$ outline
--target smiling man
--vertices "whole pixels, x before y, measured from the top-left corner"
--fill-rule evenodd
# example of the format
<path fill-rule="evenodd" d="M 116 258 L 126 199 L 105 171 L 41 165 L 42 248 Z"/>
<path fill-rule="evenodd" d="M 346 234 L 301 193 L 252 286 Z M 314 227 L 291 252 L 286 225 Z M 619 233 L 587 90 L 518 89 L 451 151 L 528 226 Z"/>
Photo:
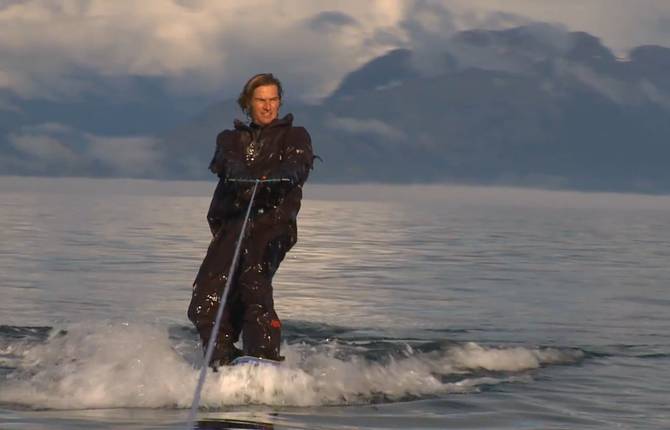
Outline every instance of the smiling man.
<path fill-rule="evenodd" d="M 285 255 L 297 241 L 297 215 L 301 205 L 302 187 L 312 167 L 314 157 L 308 132 L 302 127 L 294 127 L 292 114 L 279 118 L 283 90 L 280 81 L 271 74 L 260 74 L 251 78 L 245 85 L 238 100 L 239 105 L 249 118 L 249 124 L 236 120 L 233 130 L 225 130 L 218 135 L 215 155 L 209 169 L 220 177 L 207 216 L 213 238 L 193 285 L 193 293 L 187 316 L 196 326 L 205 349 L 212 333 L 217 309 L 233 258 L 236 243 L 252 193 L 253 183 L 237 183 L 233 179 L 282 179 L 283 181 L 260 184 L 254 200 L 239 259 L 223 315 L 212 360 L 209 365 L 215 368 L 227 364 L 242 354 L 280 361 L 281 323 L 274 309 L 272 279 Z M 244 351 L 233 346 L 242 334 Z"/>
<path fill-rule="evenodd" d="M 281 101 L 278 85 L 261 85 L 254 89 L 251 100 L 251 108 L 250 113 L 253 120 L 253 124 L 263 127 L 268 125 L 277 118 Z"/>

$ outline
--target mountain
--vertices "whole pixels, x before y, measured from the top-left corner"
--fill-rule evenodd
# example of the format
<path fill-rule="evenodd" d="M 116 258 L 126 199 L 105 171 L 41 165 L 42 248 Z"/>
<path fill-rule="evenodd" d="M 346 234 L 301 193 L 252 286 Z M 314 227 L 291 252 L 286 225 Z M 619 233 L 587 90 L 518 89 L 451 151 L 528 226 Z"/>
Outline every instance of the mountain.
<path fill-rule="evenodd" d="M 156 154 L 150 158 L 163 159 L 160 150 L 153 141 L 154 136 L 172 128 L 203 109 L 203 98 L 194 96 L 175 96 L 164 79 L 139 77 L 100 78 L 91 73 L 81 72 L 78 81 L 82 87 L 89 89 L 79 95 L 62 99 L 46 96 L 39 98 L 23 99 L 6 90 L 0 89 L 0 174 L 63 176 L 130 176 L 150 177 L 162 174 L 162 167 L 143 169 L 140 164 L 131 165 L 130 169 L 123 165 L 132 157 L 133 143 L 140 143 L 139 159 L 147 159 L 147 149 Z M 118 146 L 116 154 L 111 148 L 112 144 Z"/>
<path fill-rule="evenodd" d="M 523 185 L 557 188 L 651 192 L 670 192 L 670 76 L 666 73 L 670 58 L 670 49 L 652 45 L 635 48 L 627 59 L 619 59 L 596 38 L 583 32 L 563 33 L 546 26 L 529 26 L 500 31 L 473 30 L 455 34 L 442 48 L 443 70 L 426 73 L 415 64 L 412 50 L 393 50 L 348 74 L 333 94 L 316 106 L 294 105 L 283 108 L 294 113 L 296 122 L 307 127 L 312 134 L 315 150 L 325 161 L 316 164 L 313 179 L 328 182 L 378 181 L 383 182 L 446 182 Z M 193 121 L 167 135 L 164 142 L 174 164 L 170 170 L 178 177 L 208 177 L 205 167 L 213 151 L 216 132 L 229 127 L 236 112 L 233 101 L 215 104 Z"/>
<path fill-rule="evenodd" d="M 312 135 L 315 152 L 324 160 L 316 163 L 312 180 L 326 182 L 444 182 L 517 185 L 575 189 L 666 193 L 670 191 L 670 74 L 670 49 L 659 46 L 641 46 L 631 50 L 627 58 L 617 58 L 598 38 L 583 32 L 567 32 L 542 23 L 499 31 L 473 30 L 457 33 L 434 46 L 417 49 L 396 49 L 368 62 L 345 76 L 335 91 L 316 106 L 286 100 L 281 113 L 293 112 L 296 124 L 306 126 Z M 80 174 L 148 176 L 187 179 L 212 179 L 206 168 L 213 153 L 215 137 L 220 130 L 232 127 L 233 118 L 241 116 L 233 100 L 216 102 L 182 125 L 165 125 L 144 141 L 110 141 L 88 134 L 73 136 L 71 132 L 57 127 L 13 133 L 12 145 L 0 146 L 0 153 L 12 155 L 14 172 L 61 174 L 68 171 Z M 72 155 L 75 143 L 55 154 L 36 143 L 60 135 L 58 142 L 76 142 L 88 155 L 83 160 Z M 61 157 L 59 163 L 33 163 L 27 171 L 24 162 L 32 153 L 44 157 Z M 135 122 L 141 121 L 145 114 L 130 110 Z M 12 121 L 0 121 L 0 129 L 11 130 Z M 178 116 L 166 113 L 164 119 Z"/>

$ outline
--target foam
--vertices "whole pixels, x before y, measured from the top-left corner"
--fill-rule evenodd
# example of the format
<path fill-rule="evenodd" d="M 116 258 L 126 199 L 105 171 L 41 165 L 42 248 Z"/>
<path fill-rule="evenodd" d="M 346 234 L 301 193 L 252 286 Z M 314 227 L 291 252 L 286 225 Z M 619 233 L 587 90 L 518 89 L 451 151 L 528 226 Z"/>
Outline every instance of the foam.
<path fill-rule="evenodd" d="M 322 345 L 285 345 L 283 349 L 287 361 L 279 367 L 259 367 L 241 366 L 221 369 L 218 373 L 210 373 L 203 390 L 201 405 L 212 409 L 230 405 L 253 404 L 305 406 L 357 404 L 476 391 L 483 384 L 489 385 L 518 380 L 518 373 L 557 363 L 569 364 L 581 359 L 580 352 L 551 349 L 493 348 L 472 343 L 453 345 L 428 353 L 417 352 L 408 347 L 403 355 L 371 361 L 354 354 L 342 359 L 344 345 L 332 342 Z M 81 324 L 67 327 L 67 335 L 59 334 L 57 329 L 45 343 L 18 343 L 12 352 L 20 366 L 6 377 L 0 390 L 0 403 L 10 403 L 35 408 L 64 409 L 113 408 L 186 408 L 190 406 L 198 375 L 199 348 L 192 339 L 176 344 L 168 338 L 165 328 L 125 323 Z M 511 373 L 493 376 L 477 374 L 481 370 Z"/>

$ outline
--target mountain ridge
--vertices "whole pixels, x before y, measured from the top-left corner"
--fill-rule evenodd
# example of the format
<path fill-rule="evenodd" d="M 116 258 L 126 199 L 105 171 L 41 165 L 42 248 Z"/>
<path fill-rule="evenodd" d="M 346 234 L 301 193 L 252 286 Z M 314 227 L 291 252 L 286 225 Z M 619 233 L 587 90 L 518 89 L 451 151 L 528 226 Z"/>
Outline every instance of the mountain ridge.
<path fill-rule="evenodd" d="M 439 67 L 424 68 L 416 51 L 405 48 L 393 49 L 350 72 L 321 104 L 309 105 L 287 100 L 282 113 L 294 112 L 297 124 L 306 126 L 312 135 L 315 150 L 325 161 L 316 165 L 312 180 L 324 182 L 450 182 L 476 184 L 515 185 L 609 191 L 670 192 L 670 174 L 665 167 L 670 157 L 670 79 L 664 71 L 670 62 L 670 49 L 652 44 L 633 48 L 626 59 L 618 58 L 597 38 L 585 32 L 567 32 L 542 23 L 497 31 L 470 30 L 454 34 L 433 54 Z M 148 159 L 157 165 L 150 177 L 181 179 L 205 179 L 211 177 L 206 168 L 213 152 L 215 135 L 224 128 L 232 128 L 232 119 L 241 115 L 233 99 L 214 103 L 186 123 L 165 131 L 144 144 Z"/>

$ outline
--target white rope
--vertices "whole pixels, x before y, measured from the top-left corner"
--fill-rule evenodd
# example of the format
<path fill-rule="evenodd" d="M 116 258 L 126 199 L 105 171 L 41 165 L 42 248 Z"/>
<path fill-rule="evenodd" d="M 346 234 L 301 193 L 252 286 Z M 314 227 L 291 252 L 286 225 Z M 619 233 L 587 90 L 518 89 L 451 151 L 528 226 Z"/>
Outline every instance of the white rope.
<path fill-rule="evenodd" d="M 193 426 L 195 418 L 199 405 L 201 396 L 201 392 L 205 382 L 208 366 L 213 354 L 213 350 L 217 339 L 220 326 L 220 322 L 227 299 L 230 288 L 237 263 L 248 220 L 250 215 L 258 185 L 259 183 L 274 182 L 288 182 L 289 179 L 282 178 L 280 179 L 266 179 L 262 180 L 256 179 L 226 179 L 230 182 L 247 183 L 254 183 L 252 194 L 249 203 L 239 237 L 236 246 L 233 260 L 229 269 L 228 278 L 218 307 L 214 326 L 209 338 L 204 360 L 200 373 L 198 383 L 196 387 L 190 411 L 187 422 L 187 429 L 191 430 Z"/>
<path fill-rule="evenodd" d="M 198 409 L 201 396 L 201 392 L 206 378 L 208 366 L 213 354 L 213 350 L 217 339 L 221 319 L 232 281 L 243 239 L 258 185 L 261 180 L 254 180 L 254 186 L 239 237 L 237 242 L 233 259 L 230 267 L 226 284 L 217 311 L 215 323 L 209 338 L 204 360 L 200 373 L 198 383 L 196 387 L 190 411 L 187 422 L 187 429 L 192 430 L 196 414 Z"/>

